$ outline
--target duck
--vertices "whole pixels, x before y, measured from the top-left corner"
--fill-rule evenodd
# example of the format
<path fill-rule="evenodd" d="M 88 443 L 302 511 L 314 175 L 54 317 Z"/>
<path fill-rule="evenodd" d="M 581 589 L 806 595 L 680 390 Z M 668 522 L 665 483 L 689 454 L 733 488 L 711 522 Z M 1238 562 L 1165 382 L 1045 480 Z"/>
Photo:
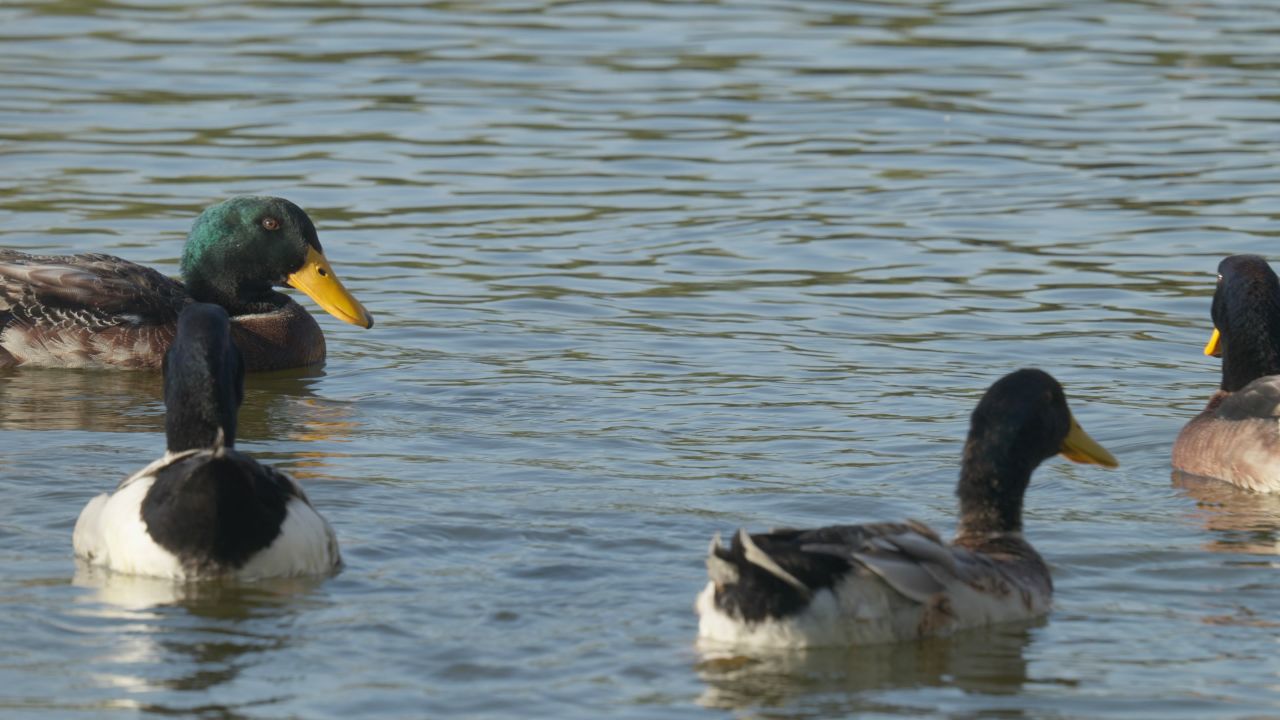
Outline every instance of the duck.
<path fill-rule="evenodd" d="M 231 317 L 221 306 L 195 302 L 183 309 L 177 320 L 175 338 L 166 352 L 163 370 L 166 449 L 164 455 L 121 482 L 114 492 L 93 497 L 80 514 L 73 531 L 73 553 L 88 565 L 123 574 L 186 581 L 219 578 L 252 579 L 322 575 L 337 570 L 342 562 L 335 533 L 293 478 L 234 449 L 237 415 L 244 396 L 245 360 L 234 343 Z"/>
<path fill-rule="evenodd" d="M 287 286 L 303 291 L 337 319 L 366 328 L 372 327 L 372 316 L 341 283 L 323 252 L 312 220 L 298 205 L 279 197 L 239 196 L 206 208 L 193 223 L 180 258 L 181 281 L 121 258 L 104 254 L 50 256 L 0 249 L 0 368 L 20 366 L 159 369 L 174 334 L 179 313 L 192 302 L 217 303 L 231 315 L 233 337 L 252 372 L 320 365 L 326 358 L 324 335 L 314 317 L 275 286 Z"/>
<path fill-rule="evenodd" d="M 981 626 L 1036 618 L 1050 610 L 1053 588 L 1049 567 L 1023 535 L 1022 501 L 1033 471 L 1043 461 L 1057 454 L 1076 462 L 1116 468 L 1117 460 L 1082 429 L 1069 410 L 1062 386 L 1049 373 L 1029 367 L 1006 375 L 990 386 L 972 413 L 957 486 L 959 519 L 956 537 L 948 544 L 936 532 L 916 520 L 780 530 L 752 535 L 740 529 L 726 548 L 715 535 L 706 559 L 709 581 L 696 600 L 700 645 L 790 649 L 829 646 L 854 646 L 917 640 Z"/>
<path fill-rule="evenodd" d="M 1226 257 L 1218 264 L 1217 283 L 1211 305 L 1212 332 L 1203 354 L 1221 358 L 1221 378 L 1219 389 L 1211 396 L 1205 408 L 1181 429 L 1172 449 L 1172 464 L 1175 471 L 1227 482 L 1247 490 L 1269 493 L 1280 492 L 1280 281 L 1264 257 L 1246 254 Z"/>

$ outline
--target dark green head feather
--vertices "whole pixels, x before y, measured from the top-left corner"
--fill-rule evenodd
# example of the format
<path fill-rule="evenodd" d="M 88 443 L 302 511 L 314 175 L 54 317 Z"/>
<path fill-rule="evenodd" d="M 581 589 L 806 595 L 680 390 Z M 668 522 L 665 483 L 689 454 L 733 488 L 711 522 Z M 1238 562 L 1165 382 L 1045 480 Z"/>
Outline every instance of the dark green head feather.
<path fill-rule="evenodd" d="M 314 224 L 302 209 L 285 199 L 265 196 L 240 196 L 209 207 L 197 218 L 189 234 L 181 260 L 181 274 L 190 295 L 198 301 L 221 305 L 234 315 L 270 311 L 285 302 L 285 296 L 274 291 L 274 287 L 283 285 L 287 276 L 302 267 L 309 247 L 321 250 Z"/>

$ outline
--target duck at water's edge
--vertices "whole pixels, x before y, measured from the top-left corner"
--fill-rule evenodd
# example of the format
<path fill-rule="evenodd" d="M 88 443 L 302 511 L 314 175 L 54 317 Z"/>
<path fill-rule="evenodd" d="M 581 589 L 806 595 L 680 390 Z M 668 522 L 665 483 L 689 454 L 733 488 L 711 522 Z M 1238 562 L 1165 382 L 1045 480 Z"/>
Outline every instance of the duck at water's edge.
<path fill-rule="evenodd" d="M 231 338 L 229 317 L 221 307 L 194 303 L 183 310 L 177 322 L 177 333 L 164 361 L 167 449 L 165 455 L 122 482 L 112 494 L 102 494 L 89 502 L 76 523 L 72 542 L 76 556 L 116 572 L 185 580 L 230 577 L 245 579 L 330 573 L 341 564 L 336 538 L 330 526 L 314 509 L 296 481 L 234 449 L 237 410 L 243 398 L 244 363 Z"/>
<path fill-rule="evenodd" d="M 993 383 L 972 414 L 957 490 L 961 506 L 958 535 L 949 545 L 928 527 L 913 521 L 777 531 L 753 535 L 739 530 L 728 549 L 713 540 L 707 559 L 710 581 L 697 600 L 700 639 L 760 647 L 796 647 L 872 644 L 948 634 L 959 629 L 1034 617 L 1049 611 L 1053 586 L 1047 565 L 1022 535 L 1022 500 L 1033 470 L 1044 460 L 1059 453 L 1072 461 L 1116 467 L 1115 459 L 1084 432 L 1070 414 L 1061 386 L 1049 374 L 1024 368 Z"/>
<path fill-rule="evenodd" d="M 183 307 L 194 301 L 220 304 L 232 317 L 232 335 L 251 370 L 271 370 L 323 363 L 326 353 L 324 337 L 315 319 L 293 300 L 273 288 L 287 285 L 303 291 L 338 319 L 367 328 L 373 326 L 370 314 L 340 283 L 322 252 L 314 225 L 305 212 L 281 197 L 236 197 L 204 210 L 192 227 L 181 258 L 182 283 L 141 265 L 110 255 L 41 256 L 0 249 L 0 367 L 14 366 L 159 368 Z"/>

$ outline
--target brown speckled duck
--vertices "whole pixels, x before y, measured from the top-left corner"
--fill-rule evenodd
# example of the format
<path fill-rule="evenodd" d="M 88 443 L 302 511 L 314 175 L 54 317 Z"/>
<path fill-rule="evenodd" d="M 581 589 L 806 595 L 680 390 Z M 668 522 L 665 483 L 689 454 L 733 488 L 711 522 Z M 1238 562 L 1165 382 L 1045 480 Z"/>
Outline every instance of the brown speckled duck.
<path fill-rule="evenodd" d="M 1173 447 L 1173 466 L 1177 471 L 1222 480 L 1247 489 L 1264 492 L 1280 492 L 1280 282 L 1264 258 L 1254 255 L 1238 255 L 1225 258 L 1219 265 L 1217 284 L 1211 308 L 1214 331 L 1204 353 L 1222 358 L 1221 384 L 1203 411 L 1183 427 Z"/>
<path fill-rule="evenodd" d="M 373 326 L 370 314 L 341 284 L 323 253 L 312 221 L 302 209 L 285 199 L 243 195 L 207 208 L 193 223 L 181 259 L 182 282 L 130 261 L 108 255 L 41 256 L 0 249 L 0 368 L 12 366 L 158 368 L 175 335 L 178 315 L 192 301 L 220 304 L 232 317 L 232 336 L 250 370 L 272 370 L 323 363 L 326 353 L 323 333 L 314 318 L 296 302 L 273 288 L 287 285 L 305 293 L 336 318 L 367 328 Z"/>

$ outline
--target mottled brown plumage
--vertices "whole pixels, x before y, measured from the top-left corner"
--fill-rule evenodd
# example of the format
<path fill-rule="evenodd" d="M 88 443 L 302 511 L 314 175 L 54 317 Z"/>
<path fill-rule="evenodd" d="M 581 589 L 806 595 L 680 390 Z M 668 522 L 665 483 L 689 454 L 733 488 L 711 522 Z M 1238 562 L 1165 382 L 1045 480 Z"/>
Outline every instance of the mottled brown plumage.
<path fill-rule="evenodd" d="M 159 369 L 164 353 L 173 340 L 176 320 L 181 310 L 193 301 L 181 282 L 144 266 L 110 255 L 43 256 L 0 249 L 0 368 L 21 365 L 64 367 L 110 367 Z M 235 316 L 232 321 L 232 337 L 244 354 L 249 370 L 270 370 L 311 365 L 324 361 L 326 350 L 323 334 L 315 319 L 299 304 L 277 292 L 279 304 L 273 311 Z"/>

